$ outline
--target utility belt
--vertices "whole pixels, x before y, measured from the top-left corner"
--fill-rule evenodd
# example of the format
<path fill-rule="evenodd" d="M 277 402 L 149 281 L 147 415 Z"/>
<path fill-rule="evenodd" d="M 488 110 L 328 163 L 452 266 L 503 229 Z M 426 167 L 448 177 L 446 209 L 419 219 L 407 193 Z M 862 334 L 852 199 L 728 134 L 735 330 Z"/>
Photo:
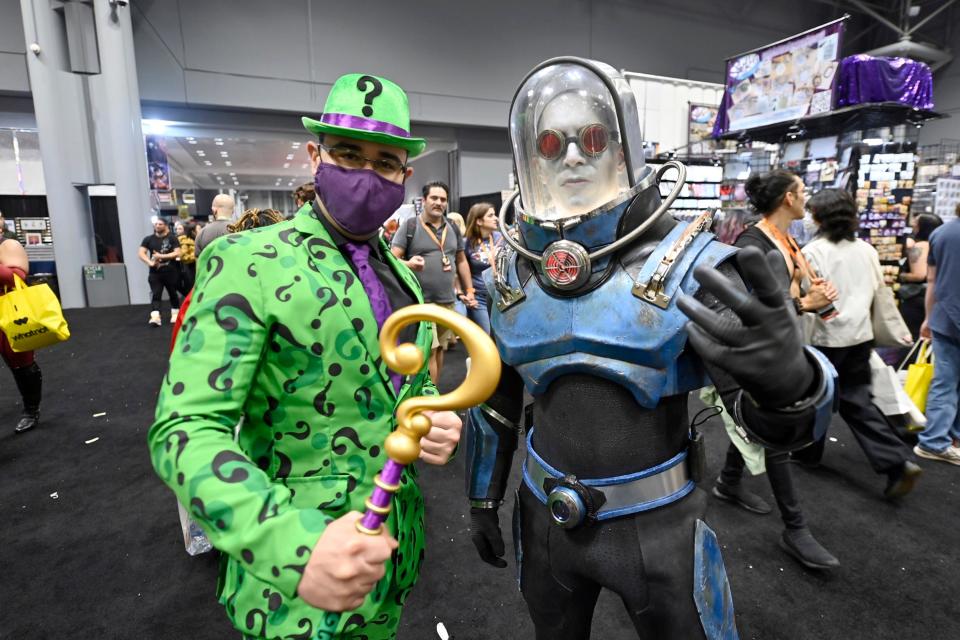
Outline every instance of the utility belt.
<path fill-rule="evenodd" d="M 554 468 L 535 452 L 532 444 L 533 428 L 527 435 L 527 455 L 522 469 L 524 482 L 541 503 L 548 507 L 553 522 L 562 528 L 573 529 L 583 524 L 607 520 L 654 509 L 678 501 L 693 491 L 702 474 L 704 454 L 702 436 L 694 430 L 688 448 L 661 464 L 630 474 L 606 478 L 579 479 Z"/>

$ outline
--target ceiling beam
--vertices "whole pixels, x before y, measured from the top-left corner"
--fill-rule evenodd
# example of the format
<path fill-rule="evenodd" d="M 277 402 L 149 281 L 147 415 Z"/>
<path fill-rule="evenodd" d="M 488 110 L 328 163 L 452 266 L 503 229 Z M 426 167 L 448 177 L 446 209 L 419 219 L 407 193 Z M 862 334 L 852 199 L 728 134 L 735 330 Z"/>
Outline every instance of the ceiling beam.
<path fill-rule="evenodd" d="M 922 20 L 908 29 L 905 34 L 908 36 L 914 33 L 942 12 L 952 6 L 957 0 L 947 0 L 940 6 Z"/>

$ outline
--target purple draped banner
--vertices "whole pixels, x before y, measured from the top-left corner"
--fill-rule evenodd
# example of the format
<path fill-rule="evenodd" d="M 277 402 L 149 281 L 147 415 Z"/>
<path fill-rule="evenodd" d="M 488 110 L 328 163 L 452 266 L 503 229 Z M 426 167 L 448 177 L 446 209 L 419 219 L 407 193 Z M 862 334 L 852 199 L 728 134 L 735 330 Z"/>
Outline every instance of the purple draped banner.
<path fill-rule="evenodd" d="M 836 89 L 837 108 L 867 103 L 896 102 L 921 110 L 932 110 L 934 106 L 933 97 L 933 80 L 930 68 L 924 63 L 901 57 L 894 58 L 876 57 L 863 54 L 846 57 L 841 61 L 839 77 Z"/>

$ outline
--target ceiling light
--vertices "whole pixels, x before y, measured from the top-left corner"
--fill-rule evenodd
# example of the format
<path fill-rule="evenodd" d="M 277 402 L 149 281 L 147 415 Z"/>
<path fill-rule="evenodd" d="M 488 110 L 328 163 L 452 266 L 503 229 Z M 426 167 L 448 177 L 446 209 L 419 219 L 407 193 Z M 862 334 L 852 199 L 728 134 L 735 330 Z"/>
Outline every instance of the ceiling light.
<path fill-rule="evenodd" d="M 292 142 L 292 148 L 296 149 L 300 147 L 301 143 L 299 142 Z"/>
<path fill-rule="evenodd" d="M 228 152 L 226 151 L 222 151 L 218 153 L 220 154 L 220 156 L 225 158 L 228 157 Z"/>
<path fill-rule="evenodd" d="M 294 158 L 294 154 L 290 153 L 292 154 L 287 154 L 286 159 L 287 160 L 291 160 Z"/>
<path fill-rule="evenodd" d="M 307 169 L 309 165 L 307 164 L 309 163 L 304 163 L 301 168 L 303 169 Z"/>
<path fill-rule="evenodd" d="M 236 173 L 235 172 L 231 172 L 228 174 L 232 177 L 236 176 Z"/>
<path fill-rule="evenodd" d="M 163 135 L 166 131 L 167 127 L 175 123 L 163 120 L 143 119 L 141 123 L 143 133 L 149 135 Z"/>
<path fill-rule="evenodd" d="M 290 163 L 288 162 L 283 164 L 283 168 L 286 169 L 290 167 Z"/>
<path fill-rule="evenodd" d="M 208 166 L 212 166 L 212 162 L 208 160 L 204 160 L 204 165 Z"/>
<path fill-rule="evenodd" d="M 883 144 L 883 138 L 865 138 L 861 141 L 865 144 L 872 146 L 878 146 Z"/>
<path fill-rule="evenodd" d="M 228 160 L 224 163 L 227 167 L 231 167 L 232 166 L 232 162 Z"/>
<path fill-rule="evenodd" d="M 189 138 L 188 143 L 192 145 L 196 145 L 197 143 L 197 141 Z"/>
<path fill-rule="evenodd" d="M 199 157 L 204 157 L 205 155 L 205 151 L 201 149 L 202 150 L 197 150 L 196 153 Z"/>

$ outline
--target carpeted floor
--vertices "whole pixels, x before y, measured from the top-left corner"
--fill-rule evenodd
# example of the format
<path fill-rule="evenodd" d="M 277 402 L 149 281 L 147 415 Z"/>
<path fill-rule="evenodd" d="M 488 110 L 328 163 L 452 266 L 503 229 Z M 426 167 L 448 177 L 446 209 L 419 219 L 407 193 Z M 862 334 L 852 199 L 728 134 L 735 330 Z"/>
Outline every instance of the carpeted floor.
<path fill-rule="evenodd" d="M 16 437 L 12 430 L 18 414 L 18 397 L 9 373 L 0 374 L 0 569 L 0 638 L 40 640 L 48 638 L 237 640 L 215 597 L 216 563 L 213 554 L 190 558 L 183 550 L 174 497 L 153 474 L 145 441 L 167 353 L 169 327 L 149 328 L 145 306 L 68 311 L 72 340 L 39 353 L 45 384 L 41 427 Z M 873 474 L 845 425 L 837 418 L 822 470 L 796 472 L 810 526 L 821 542 L 839 557 L 843 566 L 831 577 L 805 571 L 776 546 L 780 528 L 777 515 L 755 516 L 713 500 L 710 520 L 720 539 L 732 585 L 741 639 L 956 639 L 959 585 L 957 555 L 959 467 L 924 461 L 925 474 L 916 492 L 898 507 L 881 499 L 883 479 Z M 481 563 L 470 542 L 461 460 L 446 467 L 422 467 L 421 479 L 427 501 L 428 549 L 422 579 L 407 604 L 400 640 L 437 639 L 436 624 L 442 621 L 455 640 L 533 638 L 533 632 L 514 579 L 514 567 L 498 570 Z M 617 599 L 605 592 L 596 611 L 593 639 L 613 640 L 635 638 Z M 726 441 L 716 418 L 706 425 L 710 478 L 719 471 Z M 448 354 L 443 386 L 449 388 L 464 373 L 460 348 Z M 773 500 L 764 477 L 749 480 L 753 489 Z M 502 510 L 502 520 L 509 530 L 510 501 Z"/>

